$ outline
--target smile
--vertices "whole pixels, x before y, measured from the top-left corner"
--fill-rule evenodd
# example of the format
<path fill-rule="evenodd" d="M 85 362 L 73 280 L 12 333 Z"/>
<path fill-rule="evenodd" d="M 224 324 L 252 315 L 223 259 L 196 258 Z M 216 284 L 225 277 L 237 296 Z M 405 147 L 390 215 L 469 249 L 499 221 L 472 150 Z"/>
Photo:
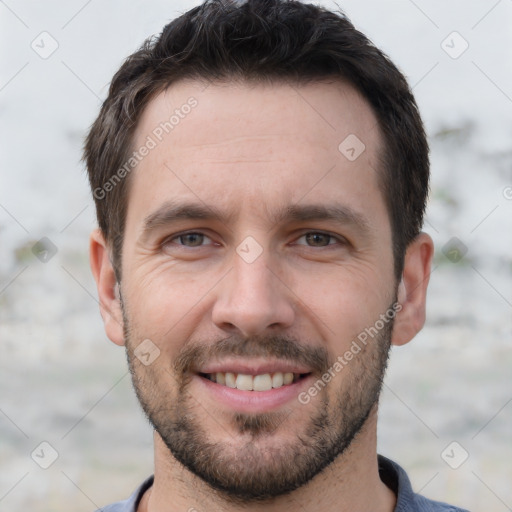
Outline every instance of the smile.
<path fill-rule="evenodd" d="M 193 385 L 198 387 L 198 396 L 208 396 L 208 400 L 226 408 L 231 411 L 250 413 L 262 413 L 277 410 L 286 404 L 297 402 L 299 393 L 305 389 L 314 378 L 311 367 L 295 362 L 283 360 L 266 360 L 262 358 L 245 359 L 238 357 L 228 357 L 220 361 L 212 361 L 196 369 L 193 374 Z"/>
<path fill-rule="evenodd" d="M 306 377 L 309 373 L 278 372 L 253 375 L 249 374 L 226 372 L 217 372 L 213 373 L 199 373 L 200 376 L 217 384 L 231 388 L 246 391 L 254 391 L 259 392 L 268 391 L 290 385 Z"/>

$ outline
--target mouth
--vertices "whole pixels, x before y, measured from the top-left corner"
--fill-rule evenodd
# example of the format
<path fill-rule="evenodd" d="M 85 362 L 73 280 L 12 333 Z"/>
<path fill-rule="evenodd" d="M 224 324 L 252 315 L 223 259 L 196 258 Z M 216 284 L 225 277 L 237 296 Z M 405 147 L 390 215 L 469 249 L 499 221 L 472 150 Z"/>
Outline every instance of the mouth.
<path fill-rule="evenodd" d="M 254 374 L 229 372 L 214 372 L 212 373 L 197 373 L 200 377 L 222 386 L 243 391 L 263 392 L 288 386 L 298 382 L 308 377 L 311 373 L 278 372 Z"/>
<path fill-rule="evenodd" d="M 208 401 L 222 407 L 224 410 L 249 413 L 262 413 L 279 410 L 283 406 L 297 402 L 299 393 L 310 386 L 315 377 L 312 368 L 286 360 L 266 360 L 262 358 L 246 359 L 233 357 L 218 361 L 213 361 L 196 369 L 193 373 L 195 383 L 198 387 L 198 391 L 208 397 Z"/>

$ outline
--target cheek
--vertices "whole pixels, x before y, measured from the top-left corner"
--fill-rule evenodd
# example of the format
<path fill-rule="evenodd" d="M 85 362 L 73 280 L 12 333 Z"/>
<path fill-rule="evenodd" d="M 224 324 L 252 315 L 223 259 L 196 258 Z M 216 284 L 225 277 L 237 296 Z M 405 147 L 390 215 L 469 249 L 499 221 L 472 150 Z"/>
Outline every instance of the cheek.
<path fill-rule="evenodd" d="M 346 265 L 334 268 L 330 268 L 328 272 L 315 274 L 311 279 L 302 275 L 296 277 L 294 290 L 303 304 L 303 314 L 309 316 L 323 334 L 325 340 L 331 340 L 329 350 L 337 354 L 342 352 L 360 332 L 374 323 L 389 305 L 392 299 L 389 290 L 389 283 L 384 283 L 377 268 L 371 265 L 362 265 Z"/>
<path fill-rule="evenodd" d="M 161 350 L 172 351 L 185 341 L 193 332 L 199 322 L 198 316 L 204 315 L 204 304 L 206 303 L 209 291 L 213 289 L 218 279 L 210 273 L 181 273 L 167 263 L 158 266 L 154 265 L 151 269 L 144 265 L 139 265 L 131 274 L 125 273 L 131 276 L 124 285 L 124 292 L 123 297 L 129 306 L 129 318 L 133 331 L 137 333 L 137 337 L 149 338 L 158 345 Z M 177 340 L 176 344 L 168 342 L 170 340 Z"/>

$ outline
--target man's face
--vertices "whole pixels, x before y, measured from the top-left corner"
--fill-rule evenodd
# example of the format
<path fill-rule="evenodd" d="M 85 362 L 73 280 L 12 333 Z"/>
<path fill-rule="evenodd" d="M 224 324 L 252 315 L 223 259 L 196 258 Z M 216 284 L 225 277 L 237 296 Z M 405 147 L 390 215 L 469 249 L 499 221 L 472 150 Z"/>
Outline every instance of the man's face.
<path fill-rule="evenodd" d="M 134 150 L 144 145 L 150 136 L 158 143 L 132 172 L 123 252 L 121 291 L 127 352 L 137 394 L 157 432 L 177 460 L 201 478 L 234 498 L 261 499 L 283 494 L 306 483 L 344 451 L 375 409 L 389 346 L 391 320 L 363 343 L 356 337 L 372 328 L 396 299 L 389 219 L 379 185 L 378 154 L 382 143 L 375 117 L 366 102 L 350 87 L 341 83 L 300 86 L 203 85 L 196 82 L 179 82 L 150 102 L 137 128 Z M 185 115 L 158 141 L 154 134 L 193 95 L 198 104 Z M 154 351 L 139 360 L 133 353 L 142 342 Z M 321 379 L 330 370 L 331 379 Z M 316 384 L 317 393 L 307 391 Z"/>

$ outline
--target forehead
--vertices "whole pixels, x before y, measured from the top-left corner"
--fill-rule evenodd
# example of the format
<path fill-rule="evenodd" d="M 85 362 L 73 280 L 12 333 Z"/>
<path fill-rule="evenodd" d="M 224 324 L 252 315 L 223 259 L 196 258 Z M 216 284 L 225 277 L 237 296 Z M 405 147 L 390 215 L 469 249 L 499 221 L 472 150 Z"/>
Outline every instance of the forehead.
<path fill-rule="evenodd" d="M 365 209 L 372 203 L 383 212 L 377 202 L 383 202 L 378 186 L 379 155 L 381 148 L 381 137 L 376 118 L 366 100 L 352 87 L 340 81 L 294 85 L 284 83 L 258 84 L 228 82 L 207 84 L 195 81 L 180 81 L 154 97 L 147 106 L 139 122 L 134 139 L 134 150 L 147 146 L 152 148 L 139 163 L 133 175 L 128 210 L 143 215 L 164 201 L 179 196 L 230 209 L 251 205 L 262 211 L 271 211 L 274 205 L 295 204 L 307 195 L 317 201 L 327 201 L 333 196 L 354 208 Z"/>
<path fill-rule="evenodd" d="M 226 82 L 208 83 L 191 80 L 183 80 L 173 84 L 153 98 L 143 112 L 136 131 L 136 141 L 142 142 L 141 137 L 151 133 L 158 139 L 167 138 L 184 149 L 205 143 L 213 144 L 225 141 L 234 129 L 239 136 L 278 136 L 293 137 L 297 140 L 306 140 L 318 143 L 323 138 L 325 147 L 334 148 L 347 135 L 356 134 L 371 146 L 379 140 L 378 123 L 368 102 L 350 85 L 339 80 L 328 82 L 315 82 L 303 85 L 280 82 L 269 84 L 230 81 Z M 189 139 L 191 130 L 194 136 L 193 140 Z"/>

